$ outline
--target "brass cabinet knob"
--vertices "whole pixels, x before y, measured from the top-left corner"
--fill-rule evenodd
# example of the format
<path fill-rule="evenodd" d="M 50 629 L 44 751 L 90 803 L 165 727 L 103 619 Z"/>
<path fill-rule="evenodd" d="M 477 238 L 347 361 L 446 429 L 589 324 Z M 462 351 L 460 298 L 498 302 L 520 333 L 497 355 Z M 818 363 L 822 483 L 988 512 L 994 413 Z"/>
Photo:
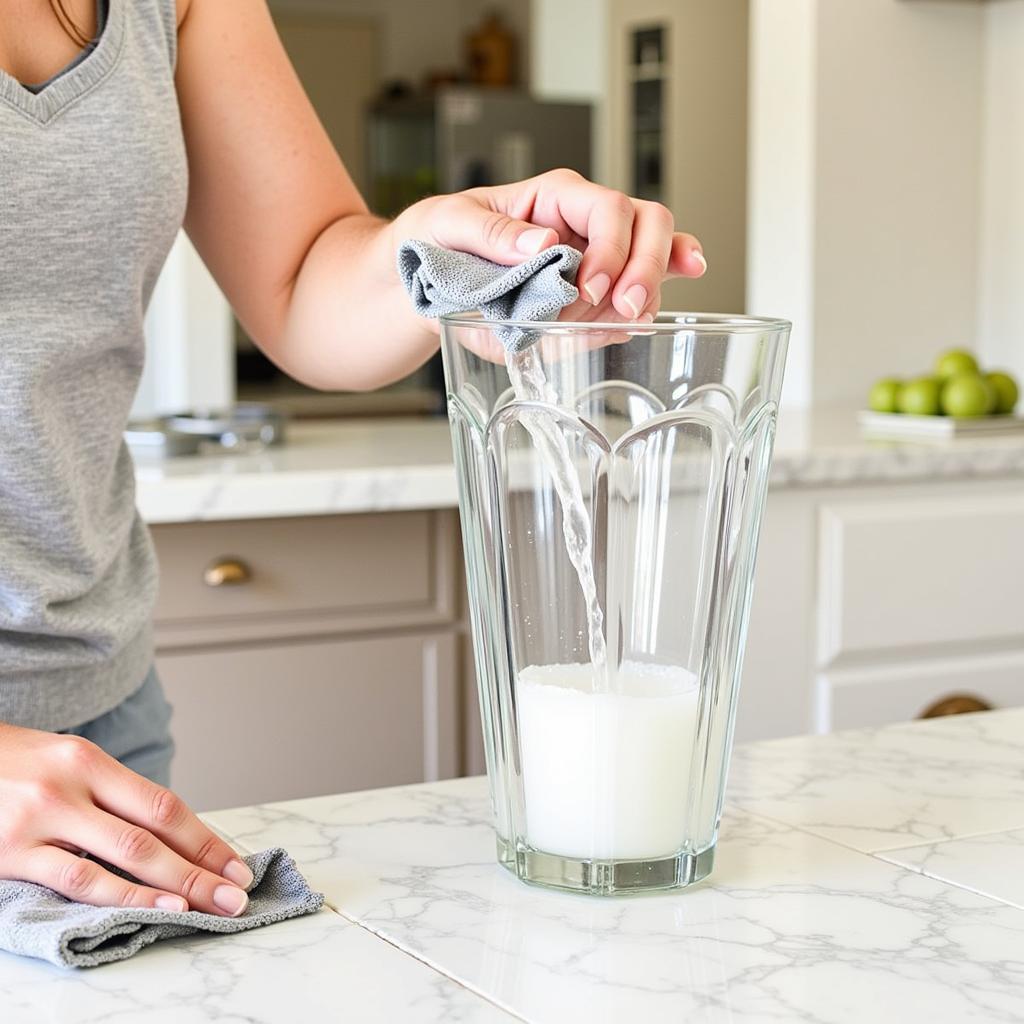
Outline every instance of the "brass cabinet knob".
<path fill-rule="evenodd" d="M 209 564 L 203 572 L 203 581 L 207 586 L 216 587 L 238 585 L 248 582 L 252 575 L 250 568 L 244 561 L 231 557 L 224 557 Z"/>
<path fill-rule="evenodd" d="M 920 713 L 919 718 L 926 719 L 958 714 L 991 710 L 993 706 L 982 699 L 969 694 L 952 694 L 935 702 Z"/>

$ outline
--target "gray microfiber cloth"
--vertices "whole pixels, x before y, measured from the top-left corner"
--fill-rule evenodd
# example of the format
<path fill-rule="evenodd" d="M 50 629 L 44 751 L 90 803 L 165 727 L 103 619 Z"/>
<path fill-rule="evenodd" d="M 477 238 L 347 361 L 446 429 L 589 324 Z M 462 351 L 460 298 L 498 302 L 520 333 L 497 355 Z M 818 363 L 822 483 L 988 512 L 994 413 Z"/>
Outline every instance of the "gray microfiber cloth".
<path fill-rule="evenodd" d="M 550 321 L 556 319 L 562 308 L 576 300 L 580 294 L 574 284 L 582 253 L 568 245 L 553 246 L 515 266 L 503 266 L 472 254 L 437 247 L 418 240 L 402 243 L 398 253 L 398 271 L 419 315 L 431 318 L 477 310 L 489 321 Z M 519 352 L 536 340 L 538 333 L 520 326 L 495 327 L 495 333 L 508 352 Z"/>
<path fill-rule="evenodd" d="M 200 933 L 235 933 L 318 911 L 325 897 L 311 890 L 292 859 L 282 849 L 276 848 L 243 857 L 254 874 L 246 910 L 239 918 L 229 918 L 193 911 L 180 912 L 149 908 L 99 908 L 71 901 L 52 890 L 29 882 L 0 881 L 0 949 L 67 967 L 91 967 L 129 958 L 145 947 L 160 940 Z"/>

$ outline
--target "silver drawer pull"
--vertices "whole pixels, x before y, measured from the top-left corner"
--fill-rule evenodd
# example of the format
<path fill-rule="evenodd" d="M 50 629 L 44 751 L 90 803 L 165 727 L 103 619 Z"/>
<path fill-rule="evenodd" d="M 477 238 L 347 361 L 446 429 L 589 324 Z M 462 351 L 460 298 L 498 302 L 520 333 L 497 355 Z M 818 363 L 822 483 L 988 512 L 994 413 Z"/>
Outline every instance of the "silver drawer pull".
<path fill-rule="evenodd" d="M 207 566 L 203 574 L 203 581 L 207 586 L 212 587 L 232 586 L 246 583 L 251 579 L 252 573 L 248 565 L 242 560 L 231 557 L 225 557 L 214 561 Z"/>

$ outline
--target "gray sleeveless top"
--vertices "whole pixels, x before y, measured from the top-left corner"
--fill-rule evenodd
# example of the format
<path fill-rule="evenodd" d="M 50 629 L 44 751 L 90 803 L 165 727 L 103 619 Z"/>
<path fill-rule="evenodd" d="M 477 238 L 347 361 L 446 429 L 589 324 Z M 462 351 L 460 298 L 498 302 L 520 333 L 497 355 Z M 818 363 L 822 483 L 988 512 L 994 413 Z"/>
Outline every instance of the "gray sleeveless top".
<path fill-rule="evenodd" d="M 183 217 L 187 188 L 185 155 L 173 78 L 176 49 L 175 0 L 111 0 L 101 37 L 92 52 L 34 93 L 0 71 L 0 721 L 50 730 L 68 729 L 105 713 L 141 685 L 153 657 L 150 621 L 156 586 L 155 561 L 147 531 L 134 508 L 134 470 L 122 436 L 144 359 L 143 315 L 157 276 Z"/>

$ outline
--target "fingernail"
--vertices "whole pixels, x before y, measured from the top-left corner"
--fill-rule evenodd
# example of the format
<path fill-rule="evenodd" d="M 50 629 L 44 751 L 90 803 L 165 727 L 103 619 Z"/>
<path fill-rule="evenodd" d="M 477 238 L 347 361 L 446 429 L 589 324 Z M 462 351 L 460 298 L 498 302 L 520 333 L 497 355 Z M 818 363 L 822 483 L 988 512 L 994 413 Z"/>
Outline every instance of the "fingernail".
<path fill-rule="evenodd" d="M 646 304 L 648 295 L 646 288 L 640 285 L 632 285 L 623 295 L 623 300 L 629 308 L 634 317 L 639 317 L 641 312 Z"/>
<path fill-rule="evenodd" d="M 240 915 L 246 907 L 248 902 L 248 896 L 243 890 L 231 885 L 221 885 L 216 887 L 213 893 L 213 902 L 221 910 L 234 917 Z"/>
<path fill-rule="evenodd" d="M 521 233 L 516 240 L 516 247 L 519 252 L 529 255 L 534 255 L 542 250 L 549 236 L 549 229 L 541 228 L 532 228 Z"/>
<path fill-rule="evenodd" d="M 183 912 L 188 909 L 187 901 L 182 897 L 166 894 L 161 894 L 155 898 L 154 904 L 157 908 L 172 911 Z"/>
<path fill-rule="evenodd" d="M 609 275 L 603 272 L 595 275 L 582 285 L 583 289 L 593 306 L 599 305 L 606 295 L 611 283 Z"/>
<path fill-rule="evenodd" d="M 642 323 L 653 323 L 654 319 L 654 315 L 650 312 L 646 312 L 639 316 L 638 320 Z"/>
<path fill-rule="evenodd" d="M 221 873 L 224 878 L 245 890 L 253 883 L 254 876 L 249 867 L 241 859 L 231 859 Z"/>
<path fill-rule="evenodd" d="M 691 254 L 692 258 L 698 262 L 702 269 L 702 273 L 707 273 L 708 265 L 704 254 L 699 249 L 692 249 Z"/>

